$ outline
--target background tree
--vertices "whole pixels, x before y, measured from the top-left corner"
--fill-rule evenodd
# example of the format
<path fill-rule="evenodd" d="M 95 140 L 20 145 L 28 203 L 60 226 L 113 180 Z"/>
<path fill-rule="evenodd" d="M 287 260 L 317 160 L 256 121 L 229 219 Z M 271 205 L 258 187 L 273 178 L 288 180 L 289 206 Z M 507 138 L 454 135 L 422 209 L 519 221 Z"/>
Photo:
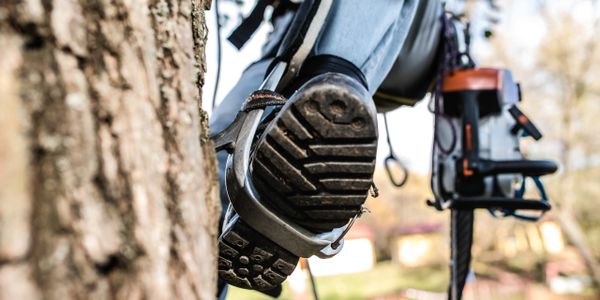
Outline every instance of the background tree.
<path fill-rule="evenodd" d="M 499 2 L 505 16 L 494 30 L 490 55 L 481 59 L 487 64 L 506 66 L 512 69 L 523 85 L 525 99 L 524 108 L 545 132 L 545 138 L 538 144 L 530 144 L 526 149 L 535 157 L 553 156 L 560 164 L 560 171 L 548 184 L 554 207 L 552 214 L 558 219 L 564 232 L 585 262 L 596 286 L 600 288 L 600 219 L 596 210 L 600 202 L 600 192 L 597 183 L 600 178 L 600 130 L 597 125 L 600 114 L 600 69 L 600 51 L 596 34 L 600 31 L 600 8 L 595 0 L 569 1 L 545 1 L 529 2 L 508 0 Z M 527 14 L 527 22 L 518 23 L 516 17 L 504 13 L 512 10 Z"/>
<path fill-rule="evenodd" d="M 216 272 L 215 249 L 219 209 L 213 149 L 207 138 L 207 117 L 201 107 L 201 88 L 203 83 L 205 38 L 204 11 L 211 3 L 207 0 L 151 0 L 147 1 L 101 0 L 0 0 L 0 242 L 0 299 L 214 299 Z"/>

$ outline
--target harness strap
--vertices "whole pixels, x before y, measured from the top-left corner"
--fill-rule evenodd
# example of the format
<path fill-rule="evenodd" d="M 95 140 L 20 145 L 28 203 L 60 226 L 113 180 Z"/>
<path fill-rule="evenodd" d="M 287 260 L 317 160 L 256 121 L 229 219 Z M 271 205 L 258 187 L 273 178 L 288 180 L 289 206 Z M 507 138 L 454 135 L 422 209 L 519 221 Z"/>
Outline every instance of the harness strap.
<path fill-rule="evenodd" d="M 296 10 L 303 0 L 258 0 L 255 6 L 247 17 L 242 20 L 242 21 L 230 35 L 228 39 L 238 50 L 242 48 L 257 30 L 263 22 L 265 13 L 268 6 L 272 6 L 274 8 L 270 18 L 274 26 L 279 26 L 279 24 L 275 24 L 274 21 L 275 20 L 290 10 Z"/>
<path fill-rule="evenodd" d="M 230 35 L 228 39 L 238 50 L 242 48 L 250 38 L 256 31 L 263 21 L 265 12 L 267 7 L 271 4 L 272 0 L 258 0 L 256 5 L 251 12 L 249 16 L 244 19 L 241 23 Z"/>

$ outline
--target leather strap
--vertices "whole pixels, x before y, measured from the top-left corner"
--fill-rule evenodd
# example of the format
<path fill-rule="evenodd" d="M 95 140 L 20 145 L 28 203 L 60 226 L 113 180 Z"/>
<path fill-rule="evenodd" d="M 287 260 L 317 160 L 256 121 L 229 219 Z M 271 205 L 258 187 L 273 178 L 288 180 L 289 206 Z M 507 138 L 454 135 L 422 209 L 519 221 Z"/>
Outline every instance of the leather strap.
<path fill-rule="evenodd" d="M 285 104 L 287 100 L 284 96 L 278 93 L 268 90 L 259 90 L 252 93 L 246 100 L 241 110 L 246 112 L 251 110 L 263 108 L 270 106 L 280 106 Z"/>

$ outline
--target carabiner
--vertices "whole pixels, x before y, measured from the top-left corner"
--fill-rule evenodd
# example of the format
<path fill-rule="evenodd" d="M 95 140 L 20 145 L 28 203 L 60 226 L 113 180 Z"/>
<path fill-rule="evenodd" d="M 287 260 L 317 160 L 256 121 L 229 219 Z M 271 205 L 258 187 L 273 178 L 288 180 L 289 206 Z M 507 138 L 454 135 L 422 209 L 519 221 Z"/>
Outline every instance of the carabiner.
<path fill-rule="evenodd" d="M 389 154 L 384 161 L 385 169 L 392 184 L 397 187 L 401 187 L 408 181 L 409 172 L 407 168 L 396 156 L 391 142 L 390 133 L 387 120 L 387 113 L 384 113 L 383 116 L 386 134 L 387 143 L 389 148 Z M 402 176 L 397 181 L 392 171 L 392 164 L 398 165 L 400 169 Z"/>
<path fill-rule="evenodd" d="M 392 184 L 397 187 L 401 187 L 405 185 L 407 181 L 409 176 L 409 172 L 405 165 L 391 152 L 384 160 L 385 169 Z M 393 172 L 393 165 L 395 165 L 399 168 L 401 176 L 399 177 L 394 176 L 394 174 L 399 172 Z"/>

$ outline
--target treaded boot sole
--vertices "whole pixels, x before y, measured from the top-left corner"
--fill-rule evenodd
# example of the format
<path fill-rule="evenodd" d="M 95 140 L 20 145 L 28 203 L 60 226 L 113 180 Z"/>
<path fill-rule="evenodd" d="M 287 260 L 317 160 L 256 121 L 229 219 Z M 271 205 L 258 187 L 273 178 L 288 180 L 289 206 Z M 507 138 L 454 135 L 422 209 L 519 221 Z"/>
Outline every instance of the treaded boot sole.
<path fill-rule="evenodd" d="M 310 81 L 292 96 L 267 128 L 256 145 L 252 163 L 252 180 L 262 200 L 274 210 L 306 228 L 315 232 L 325 232 L 344 225 L 360 211 L 371 187 L 377 149 L 377 135 L 376 112 L 369 95 L 364 88 L 345 76 L 325 74 Z M 219 276 L 228 283 L 243 288 L 267 291 L 278 287 L 293 271 L 299 258 L 257 232 L 238 218 L 233 225 L 226 229 L 219 240 Z"/>
<path fill-rule="evenodd" d="M 279 287 L 284 280 L 294 271 L 299 258 L 266 238 L 251 228 L 241 220 L 237 219 L 234 224 L 223 232 L 219 241 L 218 273 L 221 279 L 230 284 L 243 288 L 264 291 L 274 290 Z"/>
<path fill-rule="evenodd" d="M 262 199 L 294 221 L 308 229 L 317 232 L 324 232 L 344 225 L 360 211 L 371 186 L 377 148 L 377 130 L 375 109 L 366 90 L 344 76 L 330 74 L 326 74 L 325 79 L 313 84 L 309 83 L 294 95 L 266 130 L 256 148 L 253 164 L 253 182 Z"/>

